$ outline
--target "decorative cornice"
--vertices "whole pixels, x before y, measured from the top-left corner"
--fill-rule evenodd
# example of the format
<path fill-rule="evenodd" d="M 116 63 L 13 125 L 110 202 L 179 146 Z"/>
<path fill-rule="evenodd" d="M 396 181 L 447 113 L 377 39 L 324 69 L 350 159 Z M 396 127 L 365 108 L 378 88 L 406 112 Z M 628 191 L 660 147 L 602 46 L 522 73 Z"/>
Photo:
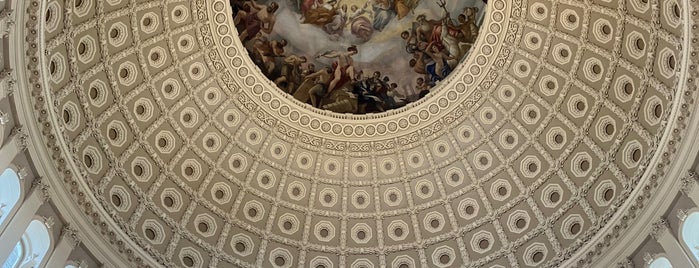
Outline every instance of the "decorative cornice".
<path fill-rule="evenodd" d="M 20 180 L 23 180 L 27 178 L 29 174 L 29 172 L 27 168 L 25 167 L 20 167 L 22 166 L 18 167 L 16 171 L 18 176 Z"/>
<path fill-rule="evenodd" d="M 690 170 L 686 176 L 682 178 L 682 181 L 681 192 L 688 196 L 689 196 L 694 188 L 699 182 L 699 176 L 695 171 L 691 170 Z"/>
<path fill-rule="evenodd" d="M 659 240 L 661 238 L 665 231 L 669 230 L 669 225 L 667 219 L 664 218 L 660 218 L 659 220 L 653 223 L 652 228 L 650 234 L 655 240 Z"/>
<path fill-rule="evenodd" d="M 0 11 L 0 34 L 3 38 L 7 38 L 10 34 L 15 24 L 15 11 L 7 8 Z"/>
<path fill-rule="evenodd" d="M 28 135 L 26 132 L 25 128 L 22 126 L 15 126 L 12 131 L 12 136 L 14 137 L 14 141 L 19 150 L 22 151 L 26 150 L 29 141 L 28 140 Z"/>
<path fill-rule="evenodd" d="M 10 122 L 10 115 L 1 111 L 0 112 L 0 125 L 4 125 Z"/>
<path fill-rule="evenodd" d="M 80 239 L 78 235 L 78 231 L 69 224 L 66 224 L 63 228 L 61 232 L 61 239 L 67 239 L 67 240 L 73 248 L 77 246 L 80 243 Z"/>
<path fill-rule="evenodd" d="M 686 209 L 679 209 L 676 215 L 678 219 L 682 222 L 683 221 L 687 219 L 688 214 Z"/>
<path fill-rule="evenodd" d="M 625 257 L 625 258 L 617 263 L 617 267 L 622 268 L 634 268 L 634 265 L 632 259 L 629 257 Z"/>
<path fill-rule="evenodd" d="M 49 190 L 50 186 L 46 183 L 44 182 L 42 177 L 35 179 L 32 183 L 32 187 L 35 191 L 39 191 L 40 197 L 42 201 L 44 203 L 50 200 L 50 194 Z"/>
<path fill-rule="evenodd" d="M 88 268 L 88 266 L 85 260 L 71 260 L 70 262 L 74 264 L 77 268 Z"/>
<path fill-rule="evenodd" d="M 0 91 L 0 98 L 4 98 L 4 97 L 12 95 L 14 92 L 16 84 L 16 80 L 15 75 L 13 70 L 8 68 L 6 68 L 0 71 L 0 89 L 1 91 L 4 87 L 4 92 Z"/>
<path fill-rule="evenodd" d="M 42 217 L 42 220 L 44 224 L 45 224 L 48 229 L 52 229 L 55 225 L 56 222 L 55 221 L 54 217 L 50 216 L 48 217 Z"/>
<path fill-rule="evenodd" d="M 646 264 L 650 264 L 653 260 L 653 256 L 648 252 L 645 252 L 643 255 L 643 259 Z"/>

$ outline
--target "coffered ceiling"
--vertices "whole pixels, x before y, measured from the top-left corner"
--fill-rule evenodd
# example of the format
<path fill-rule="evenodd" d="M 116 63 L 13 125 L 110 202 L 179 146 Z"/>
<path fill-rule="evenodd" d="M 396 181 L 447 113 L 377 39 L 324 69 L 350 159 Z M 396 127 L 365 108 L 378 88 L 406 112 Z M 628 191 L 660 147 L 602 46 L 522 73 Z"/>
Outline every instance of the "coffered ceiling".
<path fill-rule="evenodd" d="M 604 228 L 648 175 L 667 144 L 672 142 L 668 127 L 686 107 L 678 107 L 685 90 L 678 87 L 687 71 L 685 24 L 688 5 L 678 0 L 601 0 L 575 1 L 535 0 L 489 1 L 486 18 L 476 45 L 466 60 L 426 98 L 399 109 L 372 115 L 337 114 L 304 105 L 278 89 L 253 65 L 236 35 L 228 1 L 219 0 L 103 0 L 32 1 L 27 12 L 33 16 L 26 26 L 31 35 L 26 42 L 44 52 L 34 64 L 35 99 L 39 122 L 45 122 L 46 147 L 55 152 L 55 165 L 68 174 L 93 207 L 96 228 L 117 228 L 120 232 L 105 232 L 105 238 L 138 245 L 126 255 L 153 259 L 164 266 L 205 267 L 530 267 L 562 265 Z"/>

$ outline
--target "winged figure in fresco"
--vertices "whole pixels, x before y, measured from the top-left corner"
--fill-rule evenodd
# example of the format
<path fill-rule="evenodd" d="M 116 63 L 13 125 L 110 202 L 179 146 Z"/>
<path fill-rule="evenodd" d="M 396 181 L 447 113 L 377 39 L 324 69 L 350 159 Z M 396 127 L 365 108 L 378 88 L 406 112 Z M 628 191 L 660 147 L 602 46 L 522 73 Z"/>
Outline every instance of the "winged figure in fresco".
<path fill-rule="evenodd" d="M 381 32 L 385 26 L 392 20 L 396 17 L 400 20 L 404 18 L 420 4 L 420 0 L 372 0 L 371 5 L 373 9 L 373 28 Z"/>
<path fill-rule="evenodd" d="M 340 113 L 376 113 L 401 107 L 426 95 L 432 87 L 447 77 L 469 51 L 478 34 L 477 17 L 481 0 L 241 0 L 229 0 L 233 11 L 234 22 L 251 58 L 263 73 L 281 89 L 300 101 L 322 109 Z M 398 91 L 408 92 L 408 96 L 402 95 Z"/>

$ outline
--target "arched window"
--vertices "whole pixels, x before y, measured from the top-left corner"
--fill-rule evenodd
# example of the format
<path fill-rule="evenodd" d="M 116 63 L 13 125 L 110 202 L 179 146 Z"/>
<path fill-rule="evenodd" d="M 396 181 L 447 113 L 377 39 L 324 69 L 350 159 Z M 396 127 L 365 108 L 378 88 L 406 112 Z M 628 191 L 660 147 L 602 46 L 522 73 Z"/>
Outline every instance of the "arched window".
<path fill-rule="evenodd" d="M 19 177 L 15 171 L 9 168 L 0 175 L 0 185 L 3 185 L 0 188 L 0 226 L 4 224 L 7 219 L 9 218 L 12 211 L 18 202 L 20 197 L 21 189 L 20 181 Z"/>
<path fill-rule="evenodd" d="M 659 257 L 655 259 L 649 264 L 648 268 L 671 268 L 673 267 L 670 262 L 666 257 Z"/>
<path fill-rule="evenodd" d="M 83 266 L 82 262 L 74 260 L 69 260 L 64 268 L 82 268 Z"/>
<path fill-rule="evenodd" d="M 2 268 L 13 268 L 18 267 L 21 263 L 21 259 L 22 261 L 24 253 L 23 249 L 24 247 L 21 242 L 17 243 L 13 250 L 10 254 L 8 258 L 2 266 Z"/>
<path fill-rule="evenodd" d="M 689 214 L 685 220 L 682 225 L 681 232 L 681 239 L 687 248 L 692 254 L 691 254 L 695 259 L 699 261 L 699 212 L 695 211 Z"/>
<path fill-rule="evenodd" d="M 38 220 L 33 220 L 30 224 L 20 240 L 16 245 L 9 257 L 2 266 L 2 268 L 36 267 L 39 267 L 48 251 L 51 245 L 51 239 L 49 231 L 45 224 Z"/>

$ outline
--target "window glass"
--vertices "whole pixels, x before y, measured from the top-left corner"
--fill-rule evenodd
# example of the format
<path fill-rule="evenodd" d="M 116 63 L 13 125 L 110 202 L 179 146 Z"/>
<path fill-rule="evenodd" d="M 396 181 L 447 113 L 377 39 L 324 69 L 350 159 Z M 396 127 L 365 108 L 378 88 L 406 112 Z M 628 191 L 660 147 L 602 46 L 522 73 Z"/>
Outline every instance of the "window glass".
<path fill-rule="evenodd" d="M 38 220 L 33 220 L 29 225 L 25 231 L 20 242 L 15 247 L 1 268 L 33 267 L 39 267 L 47 253 L 51 245 L 51 237 L 47 227 L 44 223 Z"/>
<path fill-rule="evenodd" d="M 649 268 L 672 268 L 672 266 L 670 262 L 667 258 L 663 257 L 659 257 L 651 262 L 649 266 Z"/>
<path fill-rule="evenodd" d="M 22 259 L 23 249 L 21 242 L 17 243 L 7 259 L 2 266 L 2 268 L 14 268 L 18 266 L 21 259 Z"/>
<path fill-rule="evenodd" d="M 33 259 L 27 261 L 33 262 L 33 265 L 39 267 L 48 251 L 50 246 L 51 242 L 50 234 L 45 224 L 38 220 L 33 220 L 29 225 L 27 229 L 24 234 L 24 239 L 30 247 L 25 247 L 25 252 L 33 257 Z"/>
<path fill-rule="evenodd" d="M 687 217 L 682 227 L 681 239 L 688 249 L 692 254 L 695 259 L 699 260 L 699 212 L 691 212 Z"/>
<path fill-rule="evenodd" d="M 16 205 L 19 199 L 21 190 L 19 178 L 14 170 L 7 168 L 0 176 L 0 180 L 2 187 L 0 187 L 0 224 L 2 224 L 9 218 L 9 214 Z"/>

